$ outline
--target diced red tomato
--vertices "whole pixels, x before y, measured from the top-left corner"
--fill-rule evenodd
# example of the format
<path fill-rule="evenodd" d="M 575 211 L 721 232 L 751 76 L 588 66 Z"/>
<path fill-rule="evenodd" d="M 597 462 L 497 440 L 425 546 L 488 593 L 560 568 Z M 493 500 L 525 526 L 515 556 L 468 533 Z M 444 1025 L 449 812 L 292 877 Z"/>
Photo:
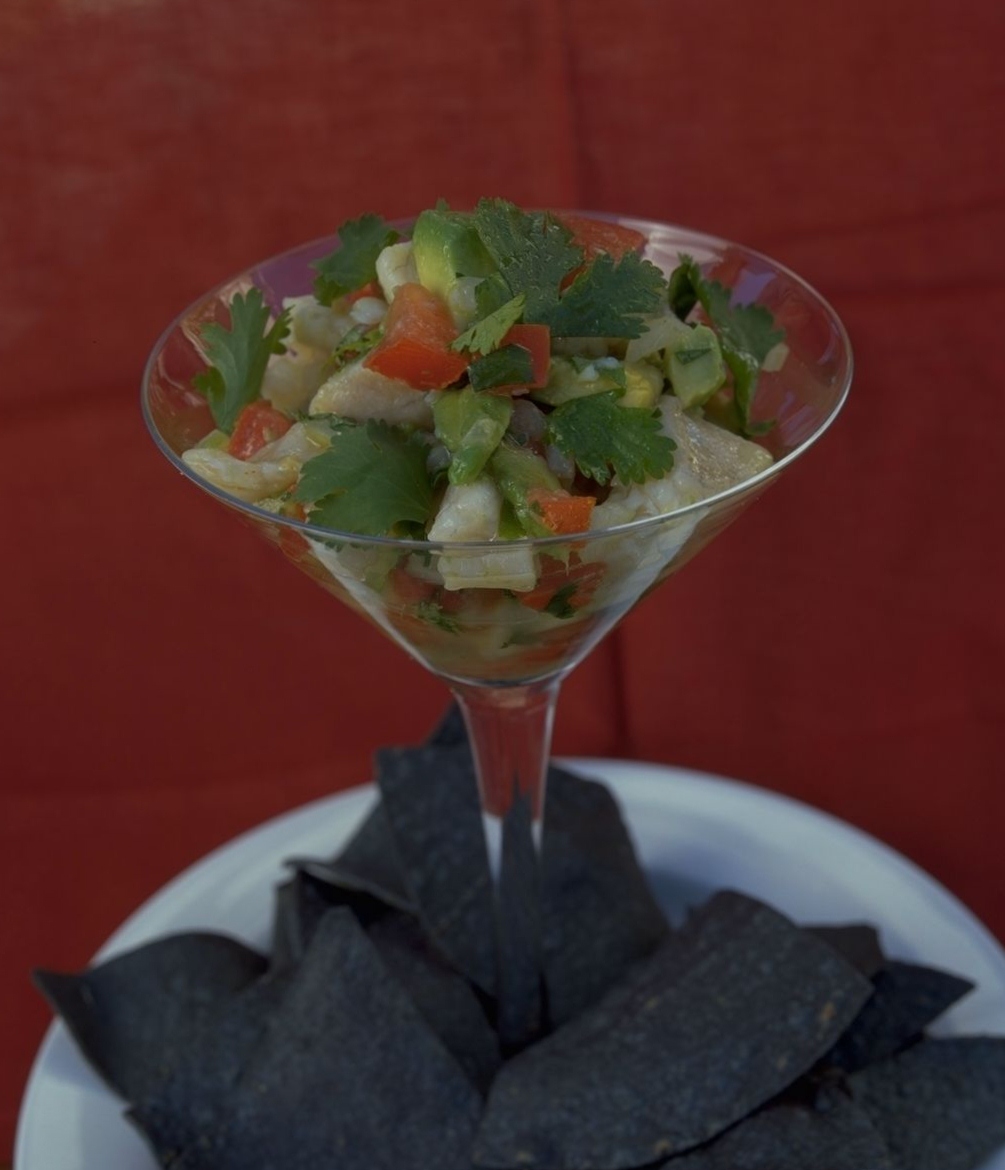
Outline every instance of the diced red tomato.
<path fill-rule="evenodd" d="M 528 350 L 531 356 L 534 379 L 526 388 L 535 389 L 543 388 L 547 383 L 550 367 L 550 353 L 551 349 L 550 330 L 548 326 L 537 324 L 519 324 L 512 326 L 503 339 L 501 345 L 517 345 Z M 494 388 L 498 391 L 511 391 L 517 387 L 505 386 Z"/>
<path fill-rule="evenodd" d="M 463 590 L 448 590 L 444 588 L 439 591 L 436 600 L 443 613 L 452 616 L 461 612 L 467 606 Z M 482 592 L 490 596 L 484 600 L 486 604 L 493 599 L 497 599 L 503 595 L 503 590 L 483 590 Z"/>
<path fill-rule="evenodd" d="M 299 563 L 310 554 L 310 548 L 305 538 L 296 530 L 284 526 L 279 529 L 278 542 L 283 553 L 292 561 Z M 284 505 L 283 513 L 291 517 L 302 521 L 306 519 L 306 512 L 303 505 L 295 500 Z"/>
<path fill-rule="evenodd" d="M 385 319 L 383 338 L 364 360 L 365 366 L 389 377 L 398 379 L 417 390 L 443 389 L 462 376 L 467 366 L 468 357 L 449 348 L 458 335 L 446 303 L 438 296 L 415 282 L 398 287 Z"/>
<path fill-rule="evenodd" d="M 591 495 L 575 496 L 563 490 L 551 491 L 539 488 L 531 490 L 528 494 L 528 499 L 540 514 L 544 524 L 556 535 L 565 535 L 586 532 L 589 528 L 592 511 L 596 501 Z"/>
<path fill-rule="evenodd" d="M 238 417 L 227 447 L 228 454 L 245 461 L 267 444 L 281 437 L 291 428 L 292 422 L 288 417 L 264 400 L 258 400 L 243 408 Z"/>
<path fill-rule="evenodd" d="M 433 599 L 437 592 L 439 587 L 436 583 L 417 577 L 399 563 L 391 570 L 388 580 L 388 586 L 396 601 L 404 605 L 415 604 Z"/>
<path fill-rule="evenodd" d="M 584 250 L 584 263 L 588 263 L 600 253 L 605 253 L 617 260 L 629 252 L 640 252 L 647 239 L 641 232 L 623 225 L 564 213 L 553 213 L 556 219 L 573 234 L 572 243 Z"/>
<path fill-rule="evenodd" d="M 344 299 L 347 307 L 355 303 L 356 301 L 365 297 L 383 297 L 381 285 L 376 281 L 371 281 L 358 289 L 346 294 Z"/>
<path fill-rule="evenodd" d="M 521 603 L 535 610 L 542 611 L 563 591 L 563 604 L 576 611 L 590 601 L 605 571 L 603 562 L 583 562 L 574 551 L 569 557 L 568 562 L 543 554 L 540 559 L 541 572 L 537 584 L 533 590 L 517 595 Z"/>

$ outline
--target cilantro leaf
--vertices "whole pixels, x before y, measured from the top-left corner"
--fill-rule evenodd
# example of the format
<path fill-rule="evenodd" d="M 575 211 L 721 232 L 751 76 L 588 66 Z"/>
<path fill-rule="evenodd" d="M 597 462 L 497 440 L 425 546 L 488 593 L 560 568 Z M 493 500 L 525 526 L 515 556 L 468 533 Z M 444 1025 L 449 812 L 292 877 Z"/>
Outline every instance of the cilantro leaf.
<path fill-rule="evenodd" d="M 583 261 L 583 251 L 571 243 L 572 234 L 553 217 L 544 213 L 529 213 L 502 199 L 481 199 L 474 213 L 475 226 L 482 242 L 499 269 L 499 275 L 513 297 L 523 293 L 526 299 L 524 318 L 527 322 L 541 322 L 549 307 L 557 302 L 563 278 Z M 490 289 L 498 296 L 498 281 Z"/>
<path fill-rule="evenodd" d="M 468 373 L 471 386 L 475 391 L 483 391 L 502 386 L 519 385 L 528 385 L 535 381 L 532 357 L 529 350 L 519 345 L 508 345 L 479 358 L 468 367 Z"/>
<path fill-rule="evenodd" d="M 441 606 L 431 600 L 424 600 L 419 602 L 416 608 L 416 617 L 448 633 L 455 634 L 460 633 L 460 626 L 457 619 L 444 611 Z"/>
<path fill-rule="evenodd" d="M 451 345 L 451 349 L 458 351 L 463 350 L 484 355 L 498 348 L 509 329 L 520 320 L 525 304 L 525 296 L 521 294 L 511 299 L 476 323 L 457 338 Z"/>
<path fill-rule="evenodd" d="M 744 435 L 749 437 L 764 434 L 774 426 L 774 419 L 755 423 L 751 418 L 751 411 L 761 366 L 748 354 L 733 350 L 723 341 L 723 358 L 733 376 L 733 398 L 740 431 Z"/>
<path fill-rule="evenodd" d="M 245 295 L 236 293 L 230 305 L 231 325 L 230 330 L 215 322 L 204 324 L 199 334 L 211 367 L 193 378 L 193 386 L 206 397 L 216 425 L 220 430 L 230 433 L 242 409 L 258 398 L 269 357 L 274 353 L 285 353 L 284 339 L 290 334 L 289 313 L 285 310 L 269 328 L 270 311 L 264 304 L 261 291 L 254 287 Z"/>
<path fill-rule="evenodd" d="M 716 281 L 702 281 L 697 290 L 703 307 L 719 333 L 724 347 L 745 355 L 749 355 L 759 367 L 773 348 L 785 339 L 785 330 L 775 329 L 773 315 L 765 306 L 754 304 L 732 305 L 731 291 Z"/>
<path fill-rule="evenodd" d="M 497 272 L 479 281 L 475 288 L 476 308 L 479 319 L 483 319 L 505 305 L 512 297 L 509 287 L 501 275 Z"/>
<path fill-rule="evenodd" d="M 575 616 L 578 609 L 570 603 L 577 592 L 577 582 L 570 582 L 560 587 L 544 607 L 545 612 L 558 619 L 566 620 Z"/>
<path fill-rule="evenodd" d="M 344 532 L 371 535 L 386 535 L 401 526 L 423 526 L 432 512 L 433 491 L 426 467 L 427 448 L 422 439 L 385 423 L 371 420 L 362 425 L 335 428 L 329 449 L 304 464 L 302 476 L 293 496 L 296 501 L 315 505 L 309 513 L 310 522 Z"/>
<path fill-rule="evenodd" d="M 335 348 L 324 366 L 325 375 L 330 376 L 350 364 L 360 359 L 377 345 L 383 334 L 381 326 L 368 327 L 363 325 L 357 325 L 350 329 Z"/>
<path fill-rule="evenodd" d="M 570 400 L 557 408 L 548 417 L 545 439 L 573 459 L 581 472 L 601 484 L 607 484 L 613 471 L 623 483 L 642 483 L 648 478 L 660 478 L 673 468 L 675 443 L 662 433 L 659 411 L 619 406 L 615 391 Z"/>
<path fill-rule="evenodd" d="M 557 303 L 546 310 L 541 319 L 558 337 L 604 337 L 637 338 L 643 333 L 645 327 L 642 316 L 657 312 L 666 295 L 668 283 L 659 268 L 629 251 L 617 262 L 605 253 L 600 253 L 576 279 Z"/>
<path fill-rule="evenodd" d="M 331 253 L 311 265 L 319 274 L 314 281 L 314 295 L 321 304 L 330 305 L 337 298 L 362 287 L 376 278 L 375 262 L 383 248 L 396 242 L 401 236 L 382 217 L 368 212 L 355 220 L 347 220 L 337 232 L 341 245 Z"/>
<path fill-rule="evenodd" d="M 686 317 L 696 302 L 700 304 L 719 337 L 724 359 L 732 374 L 735 406 L 741 432 L 748 436 L 763 433 L 772 427 L 772 422 L 754 423 L 750 416 L 761 368 L 769 352 L 785 339 L 785 330 L 775 328 L 773 315 L 765 306 L 754 304 L 733 304 L 731 291 L 719 282 L 705 280 L 696 262 L 688 255 L 681 255 L 679 267 L 670 276 L 669 291 L 671 307 L 680 318 Z"/>
<path fill-rule="evenodd" d="M 677 317 L 684 321 L 698 301 L 697 288 L 702 279 L 699 267 L 691 257 L 680 253 L 678 265 L 670 275 L 668 283 L 668 296 L 670 307 Z"/>

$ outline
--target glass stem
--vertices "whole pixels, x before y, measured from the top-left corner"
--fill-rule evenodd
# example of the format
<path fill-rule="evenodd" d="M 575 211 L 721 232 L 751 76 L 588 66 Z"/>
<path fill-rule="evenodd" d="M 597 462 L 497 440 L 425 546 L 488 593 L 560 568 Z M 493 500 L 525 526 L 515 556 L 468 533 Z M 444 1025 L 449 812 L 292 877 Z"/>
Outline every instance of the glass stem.
<path fill-rule="evenodd" d="M 494 885 L 497 974 L 497 1028 L 505 1051 L 514 1053 L 542 1034 L 546 1013 L 543 979 L 542 928 L 540 897 L 540 854 L 547 768 L 554 714 L 561 678 L 555 678 L 532 684 L 504 687 L 454 685 L 453 689 L 465 718 L 477 773 L 490 867 Z"/>

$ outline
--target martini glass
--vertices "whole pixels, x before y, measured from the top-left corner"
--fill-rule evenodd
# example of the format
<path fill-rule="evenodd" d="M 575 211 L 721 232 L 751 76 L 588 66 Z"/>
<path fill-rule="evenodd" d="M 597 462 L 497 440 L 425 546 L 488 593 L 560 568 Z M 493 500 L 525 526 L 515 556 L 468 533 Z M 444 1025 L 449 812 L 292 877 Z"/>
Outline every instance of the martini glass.
<path fill-rule="evenodd" d="M 768 467 L 741 483 L 718 482 L 715 469 L 695 467 L 707 495 L 671 512 L 580 535 L 477 543 L 443 543 L 339 533 L 244 502 L 196 475 L 180 457 L 214 428 L 205 399 L 192 389 L 192 376 L 206 367 L 199 329 L 210 320 L 227 321 L 232 295 L 256 286 L 276 313 L 284 298 L 309 293 L 315 276 L 310 264 L 336 247 L 335 238 L 321 239 L 272 258 L 206 295 L 183 313 L 160 338 L 148 362 L 141 390 L 145 420 L 158 447 L 179 472 L 255 528 L 298 568 L 369 621 L 450 686 L 464 715 L 478 779 L 496 907 L 494 995 L 499 1033 L 505 1047 L 515 1050 L 534 1039 L 545 1026 L 538 896 L 538 861 L 551 730 L 561 681 L 638 601 L 684 564 L 730 523 L 824 432 L 843 404 L 852 376 L 851 350 L 842 324 L 827 303 L 795 274 L 756 252 L 690 230 L 631 219 L 616 219 L 646 236 L 645 256 L 669 274 L 683 252 L 695 258 L 705 274 L 732 289 L 734 303 L 763 303 L 786 329 L 787 359 L 778 371 L 761 373 L 754 418 L 774 421 L 759 441 L 775 459 Z M 521 578 L 548 584 L 547 590 L 464 587 L 465 580 Z M 562 603 L 542 605 L 547 593 Z"/>

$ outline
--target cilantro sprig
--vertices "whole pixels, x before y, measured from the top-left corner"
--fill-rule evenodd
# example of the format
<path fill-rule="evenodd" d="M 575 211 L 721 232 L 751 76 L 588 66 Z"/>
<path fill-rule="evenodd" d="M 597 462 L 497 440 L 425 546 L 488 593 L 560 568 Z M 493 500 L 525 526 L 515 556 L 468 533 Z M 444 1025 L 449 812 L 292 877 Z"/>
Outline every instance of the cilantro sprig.
<path fill-rule="evenodd" d="M 469 380 L 472 388 L 477 391 L 484 391 L 502 386 L 528 385 L 534 381 L 534 371 L 531 353 L 523 346 L 512 344 L 495 350 L 471 363 L 468 369 Z"/>
<path fill-rule="evenodd" d="M 660 478 L 673 468 L 675 443 L 662 432 L 659 412 L 642 408 L 621 407 L 618 403 L 618 393 L 611 391 L 570 400 L 555 409 L 548 417 L 546 439 L 571 458 L 582 473 L 602 485 L 610 480 L 612 473 L 623 483 L 642 483 L 648 478 Z"/>
<path fill-rule="evenodd" d="M 499 270 L 479 284 L 476 295 L 478 310 L 484 321 L 490 321 L 517 297 L 524 296 L 524 321 L 548 325 L 554 336 L 636 338 L 644 332 L 644 317 L 657 311 L 667 292 L 667 280 L 656 266 L 630 251 L 617 260 L 602 251 L 583 268 L 584 252 L 573 242 L 572 233 L 554 217 L 546 213 L 526 212 L 505 201 L 484 199 L 474 213 L 476 231 Z"/>
<path fill-rule="evenodd" d="M 572 600 L 576 595 L 578 587 L 576 582 L 569 582 L 559 588 L 544 607 L 545 612 L 558 619 L 567 620 L 575 616 L 578 612 L 577 607 L 572 604 Z"/>
<path fill-rule="evenodd" d="M 583 261 L 583 251 L 571 243 L 572 233 L 547 213 L 527 212 L 502 199 L 481 199 L 474 213 L 475 226 L 481 240 L 498 269 L 498 273 L 487 279 L 488 290 L 479 297 L 479 311 L 483 313 L 488 305 L 497 310 L 503 287 L 508 290 L 508 299 L 524 294 L 525 299 L 524 320 L 538 324 L 558 300 L 561 284 L 565 277 Z"/>
<path fill-rule="evenodd" d="M 629 251 L 617 261 L 603 252 L 576 278 L 561 298 L 543 314 L 543 323 L 549 325 L 553 335 L 561 337 L 603 337 L 636 338 L 644 333 L 646 315 L 655 313 L 663 302 L 667 288 L 666 278 L 654 264 Z"/>
<path fill-rule="evenodd" d="M 285 352 L 284 340 L 290 333 L 289 314 L 286 310 L 269 326 L 270 312 L 257 288 L 252 288 L 246 294 L 236 293 L 230 304 L 231 325 L 229 330 L 219 323 L 211 322 L 202 326 L 200 336 L 210 367 L 193 378 L 193 386 L 205 396 L 217 427 L 227 433 L 231 432 L 242 409 L 259 396 L 267 363 L 272 354 Z"/>
<path fill-rule="evenodd" d="M 325 375 L 330 376 L 352 363 L 359 360 L 375 347 L 384 334 L 380 326 L 368 327 L 364 325 L 357 325 L 348 331 L 332 352 L 324 367 Z"/>
<path fill-rule="evenodd" d="M 748 436 L 766 432 L 772 426 L 771 422 L 753 423 L 751 413 L 760 372 L 769 352 L 785 339 L 785 331 L 776 328 L 772 314 L 766 307 L 754 304 L 733 304 L 731 291 L 719 282 L 706 280 L 693 258 L 682 253 L 679 264 L 670 277 L 668 293 L 672 310 L 682 319 L 687 316 L 696 303 L 700 304 L 719 337 L 724 359 L 733 376 L 734 402 L 741 432 Z"/>
<path fill-rule="evenodd" d="M 385 247 L 398 241 L 401 236 L 381 216 L 368 212 L 355 220 L 347 220 L 338 231 L 340 246 L 328 255 L 311 264 L 318 273 L 314 283 L 314 296 L 323 305 L 331 305 L 336 298 L 361 288 L 376 278 L 376 259 Z"/>
<path fill-rule="evenodd" d="M 454 351 L 466 350 L 470 352 L 485 355 L 498 348 L 506 334 L 521 319 L 526 303 L 526 296 L 521 293 L 481 319 L 455 339 L 451 346 Z"/>
<path fill-rule="evenodd" d="M 396 534 L 402 530 L 420 537 L 433 510 L 433 490 L 426 466 L 427 447 L 421 437 L 372 419 L 361 425 L 346 424 L 334 429 L 329 449 L 304 464 L 302 476 L 293 494 L 293 500 L 312 505 L 309 521 L 334 530 L 364 535 Z"/>

